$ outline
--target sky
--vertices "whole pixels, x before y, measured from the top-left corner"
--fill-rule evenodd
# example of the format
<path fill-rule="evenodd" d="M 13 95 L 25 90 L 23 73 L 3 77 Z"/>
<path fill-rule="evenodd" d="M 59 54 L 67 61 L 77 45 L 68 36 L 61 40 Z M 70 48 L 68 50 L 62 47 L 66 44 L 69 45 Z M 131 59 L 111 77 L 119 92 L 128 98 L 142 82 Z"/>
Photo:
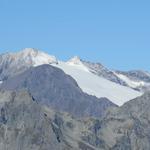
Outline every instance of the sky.
<path fill-rule="evenodd" d="M 141 69 L 150 71 L 150 0 L 0 0 L 0 53 L 17 51 L 28 47 L 35 48 L 56 56 L 58 59 L 65 60 L 77 55 L 83 59 L 95 62 L 99 62 L 110 68 L 124 70 Z"/>

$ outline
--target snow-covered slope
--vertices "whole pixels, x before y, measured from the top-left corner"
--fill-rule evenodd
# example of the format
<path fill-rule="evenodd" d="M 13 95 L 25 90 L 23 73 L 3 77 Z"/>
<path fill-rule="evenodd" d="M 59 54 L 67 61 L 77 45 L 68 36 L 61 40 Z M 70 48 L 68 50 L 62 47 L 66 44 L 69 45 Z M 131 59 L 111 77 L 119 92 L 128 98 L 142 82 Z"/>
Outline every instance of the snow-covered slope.
<path fill-rule="evenodd" d="M 85 66 L 87 67 L 89 71 L 96 75 L 104 78 L 111 81 L 121 85 L 127 86 L 126 82 L 123 82 L 125 81 L 121 79 L 114 73 L 116 72 L 109 69 L 100 63 L 95 63 L 87 61 L 81 60 L 80 60 L 84 65 Z"/>
<path fill-rule="evenodd" d="M 97 96 L 98 98 L 103 97 L 105 97 L 109 99 L 114 103 L 118 105 L 121 105 L 126 102 L 132 99 L 141 95 L 142 93 L 136 91 L 128 87 L 122 86 L 98 76 L 92 73 L 81 63 L 74 63 L 70 61 L 66 63 L 64 62 L 60 62 L 59 60 L 58 64 L 54 64 L 54 66 L 59 68 L 63 70 L 66 73 L 70 75 L 76 80 L 78 84 L 84 92 L 88 93 L 88 94 Z M 73 58 L 72 60 L 74 60 Z M 76 60 L 75 62 L 77 62 Z"/>
<path fill-rule="evenodd" d="M 111 81 L 121 85 L 126 86 L 138 91 L 144 92 L 150 89 L 150 73 L 145 71 L 138 70 L 124 71 L 117 71 L 109 69 L 100 63 L 95 63 L 82 60 L 80 60 L 84 65 L 85 66 L 87 67 L 89 71 L 96 75 L 104 78 Z"/>

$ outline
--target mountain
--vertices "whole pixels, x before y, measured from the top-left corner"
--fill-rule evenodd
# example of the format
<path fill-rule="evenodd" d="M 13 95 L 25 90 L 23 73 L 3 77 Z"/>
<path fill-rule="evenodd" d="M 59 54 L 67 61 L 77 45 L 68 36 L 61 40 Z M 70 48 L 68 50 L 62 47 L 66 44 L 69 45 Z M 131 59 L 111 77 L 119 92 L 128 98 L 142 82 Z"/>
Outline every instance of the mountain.
<path fill-rule="evenodd" d="M 131 71 L 127 72 L 121 71 L 112 71 L 101 64 L 86 62 L 77 57 L 75 57 L 66 62 L 59 61 L 54 57 L 38 51 L 34 49 L 26 49 L 21 52 L 1 55 L 0 60 L 0 64 L 1 71 L 0 75 L 1 79 L 0 88 L 0 149 L 3 150 L 150 150 L 150 129 L 149 125 L 150 121 L 150 92 L 148 91 L 149 85 L 149 73 L 144 71 Z M 113 102 L 124 105 L 118 107 L 106 98 L 104 97 L 111 97 Z M 143 95 L 139 90 L 145 92 Z M 129 100 L 132 96 L 135 99 Z M 96 97 L 90 95 L 96 95 Z"/>
<path fill-rule="evenodd" d="M 90 116 L 97 117 L 101 117 L 107 108 L 111 106 L 116 106 L 106 98 L 99 98 L 99 99 L 94 96 L 91 96 L 85 93 L 83 93 L 74 79 L 68 75 L 67 75 L 61 70 L 57 68 L 50 65 L 40 65 L 42 66 L 33 67 L 24 72 L 9 79 L 5 81 L 0 85 L 0 89 L 3 90 L 14 90 L 27 89 L 36 100 L 42 104 L 46 105 L 53 109 L 61 111 L 68 112 L 73 115 L 79 117 L 85 117 Z"/>
<path fill-rule="evenodd" d="M 129 101 L 129 100 L 139 96 L 143 93 L 143 91 L 129 85 L 129 83 L 125 80 L 122 79 L 118 73 L 119 72 L 112 71 L 108 69 L 99 63 L 92 63 L 81 60 L 79 57 L 75 57 L 70 60 L 66 62 L 61 61 L 57 60 L 54 56 L 51 56 L 43 52 L 39 51 L 35 49 L 28 48 L 19 52 L 13 53 L 7 53 L 0 56 L 0 78 L 1 82 L 21 73 L 22 73 L 32 67 L 38 66 L 43 64 L 47 64 L 52 65 L 63 70 L 66 73 L 74 78 L 78 84 L 81 89 L 86 93 L 95 96 L 99 98 L 105 97 L 109 99 L 114 103 L 118 105 L 122 105 L 125 102 Z M 145 85 L 147 84 L 144 84 L 145 89 L 146 89 Z"/>
<path fill-rule="evenodd" d="M 44 64 L 46 64 L 57 63 L 57 59 L 53 56 L 47 55 L 46 53 L 39 51 L 35 49 L 29 48 L 27 48 L 23 50 L 15 53 L 7 53 L 0 55 L 0 80 L 2 81 L 8 79 L 9 77 L 13 77 L 13 76 L 23 72 L 32 66 L 38 66 Z"/>

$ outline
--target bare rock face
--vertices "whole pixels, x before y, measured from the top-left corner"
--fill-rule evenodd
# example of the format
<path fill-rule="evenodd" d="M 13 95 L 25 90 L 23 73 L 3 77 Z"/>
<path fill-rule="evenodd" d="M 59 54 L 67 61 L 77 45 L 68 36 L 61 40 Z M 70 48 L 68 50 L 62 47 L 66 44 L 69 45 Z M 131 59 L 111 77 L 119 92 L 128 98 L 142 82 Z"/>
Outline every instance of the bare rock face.
<path fill-rule="evenodd" d="M 149 150 L 150 148 L 150 129 L 149 125 L 150 121 L 150 93 L 145 93 L 144 95 L 140 97 L 130 101 L 119 108 L 114 108 L 109 110 L 105 117 L 101 120 L 90 121 L 92 122 L 87 124 L 90 126 L 88 127 L 91 131 L 95 132 L 95 135 L 97 138 L 101 143 L 97 145 L 100 149 L 109 150 Z M 90 143 L 92 142 L 88 139 L 90 138 L 84 138 Z"/>
<path fill-rule="evenodd" d="M 0 91 L 0 111 L 1 109 L 0 118 L 0 150 L 96 150 L 97 148 L 84 140 L 82 136 L 84 134 L 92 134 L 92 132 L 84 125 L 84 121 L 80 120 L 77 120 L 68 114 L 66 113 L 57 112 L 44 106 L 42 106 L 26 91 L 22 90 L 17 92 L 9 91 Z"/>
<path fill-rule="evenodd" d="M 3 150 L 49 150 L 47 149 L 56 150 L 69 149 L 69 146 L 67 145 L 63 142 L 58 140 L 56 136 L 56 134 L 53 128 L 53 123 L 51 119 L 46 117 L 44 114 L 41 106 L 37 104 L 29 93 L 25 91 L 21 91 L 17 93 L 15 92 L 1 92 L 0 95 L 0 100 L 1 102 L 0 107 L 1 111 L 0 120 L 0 149 Z"/>

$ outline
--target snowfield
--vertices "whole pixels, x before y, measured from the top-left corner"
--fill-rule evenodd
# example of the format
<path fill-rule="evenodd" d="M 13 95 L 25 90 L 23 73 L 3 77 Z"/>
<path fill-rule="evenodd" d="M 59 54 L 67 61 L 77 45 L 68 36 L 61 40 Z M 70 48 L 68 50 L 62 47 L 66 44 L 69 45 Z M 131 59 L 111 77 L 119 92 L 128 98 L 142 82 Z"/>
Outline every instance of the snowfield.
<path fill-rule="evenodd" d="M 105 79 L 96 75 L 95 75 L 89 71 L 88 70 L 82 63 L 77 63 L 63 62 L 59 61 L 58 64 L 54 64 L 52 65 L 61 69 L 67 74 L 73 77 L 77 82 L 80 87 L 84 92 L 88 94 L 93 95 L 99 98 L 104 97 L 108 98 L 110 100 L 114 103 L 120 106 L 126 102 L 139 96 L 143 94 L 128 87 L 122 86 L 120 85 Z"/>

